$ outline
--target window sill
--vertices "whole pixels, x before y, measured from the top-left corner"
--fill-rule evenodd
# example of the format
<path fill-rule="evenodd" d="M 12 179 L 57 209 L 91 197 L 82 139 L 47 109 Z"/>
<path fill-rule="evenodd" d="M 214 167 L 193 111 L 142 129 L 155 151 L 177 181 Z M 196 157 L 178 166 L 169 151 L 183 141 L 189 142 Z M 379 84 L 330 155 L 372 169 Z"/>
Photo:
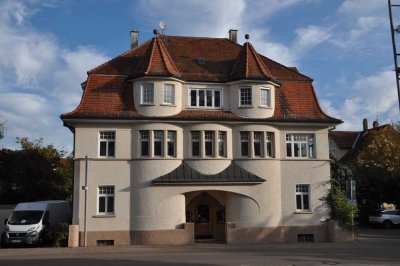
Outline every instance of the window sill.
<path fill-rule="evenodd" d="M 266 109 L 274 109 L 272 107 L 260 105 L 259 108 Z"/>
<path fill-rule="evenodd" d="M 103 214 L 105 215 L 100 214 L 98 215 L 93 215 L 92 218 L 114 218 L 117 216 L 114 214 Z"/>
<path fill-rule="evenodd" d="M 303 211 L 299 210 L 292 213 L 295 214 L 313 214 L 313 212 L 311 211 L 305 211 L 307 210 Z"/>
<path fill-rule="evenodd" d="M 160 103 L 160 106 L 173 107 L 177 107 L 177 105 L 175 104 L 162 103 L 161 105 Z"/>
<path fill-rule="evenodd" d="M 249 109 L 254 108 L 252 105 L 250 106 L 239 106 L 238 109 Z"/>
<path fill-rule="evenodd" d="M 140 106 L 155 106 L 155 104 L 153 103 L 141 103 Z"/>

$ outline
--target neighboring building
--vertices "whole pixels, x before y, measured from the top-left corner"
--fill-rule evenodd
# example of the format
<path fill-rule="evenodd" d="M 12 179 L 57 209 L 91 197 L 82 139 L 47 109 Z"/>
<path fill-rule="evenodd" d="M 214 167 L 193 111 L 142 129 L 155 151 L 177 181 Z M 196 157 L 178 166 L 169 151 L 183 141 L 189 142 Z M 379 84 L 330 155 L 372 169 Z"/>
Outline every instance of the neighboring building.
<path fill-rule="evenodd" d="M 320 199 L 327 193 L 326 184 L 330 178 L 328 129 L 342 122 L 325 114 L 318 104 L 311 79 L 292 68 L 286 67 L 257 53 L 249 41 L 242 45 L 236 43 L 237 31 L 231 30 L 229 39 L 157 35 L 137 47 L 139 32 L 131 31 L 132 49 L 113 59 L 89 71 L 87 80 L 83 85 L 83 95 L 80 105 L 72 112 L 63 114 L 61 118 L 74 134 L 74 149 L 75 163 L 73 223 L 79 225 L 82 240 L 84 227 L 85 191 L 81 189 L 85 184 L 85 156 L 88 156 L 87 180 L 88 184 L 87 235 L 88 245 L 105 244 L 125 245 L 134 244 L 190 244 L 196 239 L 213 239 L 230 243 L 324 241 L 328 239 L 326 226 L 322 223 L 328 215 L 328 209 Z"/>
<path fill-rule="evenodd" d="M 355 160 L 364 142 L 366 137 L 372 132 L 383 130 L 394 130 L 391 125 L 387 124 L 380 126 L 377 121 L 374 121 L 372 128 L 368 128 L 368 123 L 367 119 L 363 119 L 363 131 L 337 131 L 335 130 L 329 131 L 329 140 L 330 154 L 336 159 L 343 165 L 352 161 Z"/>

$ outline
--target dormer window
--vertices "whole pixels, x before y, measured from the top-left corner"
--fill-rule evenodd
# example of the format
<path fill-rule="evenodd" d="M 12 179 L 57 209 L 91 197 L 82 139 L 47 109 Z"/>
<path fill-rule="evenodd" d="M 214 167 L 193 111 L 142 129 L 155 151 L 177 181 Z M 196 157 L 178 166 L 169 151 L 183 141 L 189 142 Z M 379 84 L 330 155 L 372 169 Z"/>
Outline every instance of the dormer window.
<path fill-rule="evenodd" d="M 260 91 L 260 105 L 263 107 L 271 107 L 271 89 L 269 88 L 261 88 Z"/>
<path fill-rule="evenodd" d="M 222 89 L 189 89 L 189 107 L 203 108 L 218 109 L 222 107 Z"/>
<path fill-rule="evenodd" d="M 199 65 L 204 65 L 206 62 L 207 61 L 203 58 L 198 58 L 197 61 Z"/>
<path fill-rule="evenodd" d="M 164 104 L 175 105 L 175 86 L 172 84 L 164 84 L 164 88 L 163 90 L 164 94 L 164 98 L 163 102 Z"/>
<path fill-rule="evenodd" d="M 154 104 L 154 83 L 143 83 L 141 87 L 141 104 Z"/>
<path fill-rule="evenodd" d="M 240 88 L 240 106 L 243 107 L 251 107 L 252 105 L 252 94 L 251 87 L 244 87 Z"/>

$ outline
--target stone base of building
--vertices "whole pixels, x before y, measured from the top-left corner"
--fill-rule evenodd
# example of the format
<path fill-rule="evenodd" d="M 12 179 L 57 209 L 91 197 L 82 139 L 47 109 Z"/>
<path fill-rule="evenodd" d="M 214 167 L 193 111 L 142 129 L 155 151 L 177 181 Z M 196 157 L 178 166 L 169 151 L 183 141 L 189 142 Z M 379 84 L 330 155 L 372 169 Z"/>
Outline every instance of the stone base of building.
<path fill-rule="evenodd" d="M 194 243 L 194 228 L 192 223 L 184 223 L 181 229 L 159 230 L 144 230 L 122 231 L 87 231 L 87 246 L 92 246 L 113 245 L 117 246 L 130 245 L 189 245 Z M 84 246 L 84 232 L 80 231 L 79 234 L 79 242 L 80 246 Z"/>
<path fill-rule="evenodd" d="M 335 222 L 331 221 L 320 225 L 308 226 L 283 226 L 271 228 L 240 228 L 236 227 L 235 223 L 226 223 L 226 237 L 225 241 L 227 244 L 252 243 L 284 243 L 307 242 L 349 242 L 354 240 L 354 235 L 353 231 L 342 229 Z M 182 229 L 160 230 L 145 230 L 123 231 L 91 231 L 87 232 L 87 246 L 116 245 L 114 246 L 131 245 L 190 245 L 194 243 L 194 223 L 184 223 Z M 79 245 L 84 247 L 84 234 L 81 230 L 79 233 Z"/>

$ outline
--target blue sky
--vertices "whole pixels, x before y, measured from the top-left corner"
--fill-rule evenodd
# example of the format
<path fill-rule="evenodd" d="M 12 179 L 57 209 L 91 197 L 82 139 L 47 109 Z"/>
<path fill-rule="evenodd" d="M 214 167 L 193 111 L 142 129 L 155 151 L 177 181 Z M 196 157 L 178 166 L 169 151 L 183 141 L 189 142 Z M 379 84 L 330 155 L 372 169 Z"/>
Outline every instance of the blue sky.
<path fill-rule="evenodd" d="M 314 86 L 321 105 L 326 113 L 346 121 L 337 128 L 343 130 L 361 130 L 363 117 L 371 122 L 378 118 L 380 124 L 400 121 L 399 114 L 389 24 L 387 2 L 375 0 L 226 0 L 213 1 L 195 0 L 155 0 L 137 1 L 115 0 L 58 1 L 30 0 L 0 0 L 0 112 L 7 120 L 6 138 L 0 143 L 4 148 L 16 148 L 15 138 L 19 136 L 34 138 L 43 137 L 46 143 L 52 143 L 61 148 L 72 150 L 72 133 L 62 125 L 59 114 L 73 110 L 79 103 L 82 91 L 80 85 L 86 78 L 86 71 L 116 56 L 129 49 L 129 33 L 132 28 L 138 29 L 140 43 L 152 37 L 152 32 L 161 19 L 168 25 L 165 34 L 174 35 L 221 37 L 227 37 L 230 28 L 239 29 L 239 43 L 244 43 L 244 34 L 249 33 L 251 42 L 257 51 L 287 66 L 295 66 L 303 73 L 314 79 Z"/>

